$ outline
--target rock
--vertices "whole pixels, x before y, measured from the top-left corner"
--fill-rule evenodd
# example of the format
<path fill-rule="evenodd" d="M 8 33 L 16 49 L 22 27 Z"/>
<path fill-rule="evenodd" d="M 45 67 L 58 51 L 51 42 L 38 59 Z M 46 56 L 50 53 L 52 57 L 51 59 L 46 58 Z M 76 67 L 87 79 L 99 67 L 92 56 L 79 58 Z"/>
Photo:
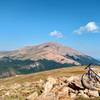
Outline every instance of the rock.
<path fill-rule="evenodd" d="M 70 89 L 68 88 L 70 87 L 63 87 L 62 92 L 63 90 L 63 92 L 68 94 Z"/>
<path fill-rule="evenodd" d="M 82 86 L 80 76 L 73 76 L 69 78 L 68 77 L 68 82 L 69 84 L 67 85 L 75 90 L 80 90 L 85 88 Z"/>
<path fill-rule="evenodd" d="M 0 91 L 6 88 L 4 85 L 0 85 Z"/>
<path fill-rule="evenodd" d="M 89 91 L 88 95 L 91 97 L 98 97 L 99 96 L 99 92 L 98 91 L 90 90 Z"/>
<path fill-rule="evenodd" d="M 35 92 L 33 93 L 27 97 L 27 100 L 36 100 L 37 96 L 38 98 L 38 94 L 39 93 Z"/>
<path fill-rule="evenodd" d="M 57 85 L 50 91 L 56 95 L 58 95 L 59 90 L 60 92 L 61 87 L 58 85 Z"/>
<path fill-rule="evenodd" d="M 67 97 L 67 100 L 70 100 L 76 97 L 76 94 L 74 90 L 69 87 L 65 86 L 63 87 L 61 87 L 60 91 L 58 91 L 57 99 L 58 98 L 60 98 L 56 100 L 66 100 Z"/>
<path fill-rule="evenodd" d="M 5 94 L 5 96 L 9 96 L 10 94 L 10 92 L 8 90 Z"/>
<path fill-rule="evenodd" d="M 57 100 L 71 100 L 71 97 L 69 96 L 65 93 L 64 92 L 60 92 L 57 97 Z"/>
<path fill-rule="evenodd" d="M 43 95 L 39 96 L 36 100 L 58 100 L 55 96 L 55 94 L 51 93 L 46 94 L 48 95 Z"/>
<path fill-rule="evenodd" d="M 80 86 L 82 85 L 79 85 L 75 82 L 72 82 L 68 84 L 68 87 L 72 88 L 74 90 L 81 90 L 84 89 Z"/>
<path fill-rule="evenodd" d="M 78 96 L 82 96 L 84 98 L 88 98 L 90 97 L 86 94 L 85 93 L 83 90 L 78 91 L 80 92 L 78 95 Z"/>
<path fill-rule="evenodd" d="M 53 87 L 54 84 L 56 84 L 56 79 L 55 79 L 51 77 L 50 76 L 47 80 L 46 84 L 44 86 L 44 94 L 48 94 Z"/>
<path fill-rule="evenodd" d="M 58 77 L 57 80 L 57 84 L 62 85 L 67 85 L 68 82 L 66 77 Z"/>
<path fill-rule="evenodd" d="M 72 76 L 67 79 L 68 82 L 74 82 L 76 80 L 80 80 L 80 76 L 76 75 L 78 76 Z"/>
<path fill-rule="evenodd" d="M 32 84 L 30 82 L 26 82 L 22 85 L 25 87 L 28 87 Z"/>
<path fill-rule="evenodd" d="M 89 90 L 87 89 L 85 89 L 84 92 L 86 94 L 88 94 Z"/>
<path fill-rule="evenodd" d="M 17 89 L 21 87 L 21 85 L 17 83 L 14 84 L 9 88 L 13 89 Z"/>
<path fill-rule="evenodd" d="M 26 100 L 78 100 L 76 99 L 81 97 L 84 98 L 91 98 L 98 97 L 100 95 L 100 91 L 96 91 L 95 89 L 95 91 L 87 89 L 85 89 L 82 87 L 81 80 L 79 76 L 73 76 L 69 78 L 65 77 L 59 77 L 55 78 L 51 77 L 47 78 L 47 80 L 42 80 L 31 82 L 27 82 L 20 84 L 16 83 L 7 87 L 3 85 L 0 86 L 1 96 L 3 98 L 7 97 L 8 96 L 13 96 L 18 97 L 20 94 L 21 96 L 26 98 Z M 1 99 L 0 97 L 0 100 L 4 100 L 6 99 Z"/>
<path fill-rule="evenodd" d="M 69 92 L 71 93 L 75 93 L 75 89 L 74 91 L 73 89 L 69 87 Z"/>
<path fill-rule="evenodd" d="M 76 94 L 74 93 L 70 93 L 70 97 L 73 99 L 77 98 L 76 97 Z"/>
<path fill-rule="evenodd" d="M 44 84 L 44 81 L 40 79 L 39 82 L 40 84 Z"/>

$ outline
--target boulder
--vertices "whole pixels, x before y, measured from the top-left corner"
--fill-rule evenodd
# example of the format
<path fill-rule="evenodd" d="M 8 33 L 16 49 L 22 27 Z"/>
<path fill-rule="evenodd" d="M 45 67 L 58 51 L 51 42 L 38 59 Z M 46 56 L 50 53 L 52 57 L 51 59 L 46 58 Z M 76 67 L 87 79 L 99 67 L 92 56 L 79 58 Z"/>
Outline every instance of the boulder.
<path fill-rule="evenodd" d="M 94 90 L 89 90 L 88 96 L 89 95 L 91 97 L 98 97 L 99 96 L 99 92 Z"/>
<path fill-rule="evenodd" d="M 44 92 L 42 93 L 47 94 L 48 94 L 53 87 L 54 84 L 56 84 L 56 79 L 55 79 L 51 77 L 50 76 L 47 80 L 46 84 L 44 86 Z"/>
<path fill-rule="evenodd" d="M 68 86 L 75 90 L 83 90 L 84 88 L 81 83 L 81 81 L 80 76 L 73 76 L 69 78 L 68 79 Z"/>
<path fill-rule="evenodd" d="M 39 93 L 35 92 L 31 94 L 25 99 L 30 100 L 36 100 L 37 96 L 38 98 L 38 94 Z"/>
<path fill-rule="evenodd" d="M 86 93 L 82 90 L 78 91 L 81 92 L 77 95 L 80 96 L 82 96 L 84 98 L 88 98 L 90 97 L 86 94 L 87 92 Z"/>

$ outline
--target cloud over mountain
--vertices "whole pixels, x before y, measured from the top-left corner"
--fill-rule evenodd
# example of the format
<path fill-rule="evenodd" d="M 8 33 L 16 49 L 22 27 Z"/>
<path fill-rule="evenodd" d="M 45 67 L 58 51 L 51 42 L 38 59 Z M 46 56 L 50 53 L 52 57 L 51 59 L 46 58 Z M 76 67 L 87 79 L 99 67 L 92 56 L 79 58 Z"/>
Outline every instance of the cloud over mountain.
<path fill-rule="evenodd" d="M 79 27 L 79 28 L 74 31 L 74 33 L 78 34 L 89 33 L 96 33 L 100 32 L 100 27 L 95 23 L 97 22 L 88 22 L 86 25 L 82 26 Z"/>
<path fill-rule="evenodd" d="M 64 37 L 63 33 L 60 32 L 56 30 L 55 30 L 51 32 L 50 31 L 49 35 L 56 38 L 63 38 Z"/>

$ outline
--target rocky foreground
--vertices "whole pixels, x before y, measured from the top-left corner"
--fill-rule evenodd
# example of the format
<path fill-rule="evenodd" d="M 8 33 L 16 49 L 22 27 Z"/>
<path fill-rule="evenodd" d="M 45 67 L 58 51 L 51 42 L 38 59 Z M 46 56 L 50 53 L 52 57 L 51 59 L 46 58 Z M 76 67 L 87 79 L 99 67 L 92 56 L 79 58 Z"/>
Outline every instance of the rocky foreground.
<path fill-rule="evenodd" d="M 80 80 L 81 80 L 81 75 L 76 75 L 78 76 L 64 77 L 66 76 L 58 77 L 49 77 L 45 80 L 41 80 L 34 82 L 27 82 L 20 84 L 16 83 L 9 86 L 5 85 L 2 84 L 0 87 L 0 100 L 100 100 L 99 95 L 100 97 L 100 91 L 98 90 L 90 90 L 86 88 L 83 87 Z"/>

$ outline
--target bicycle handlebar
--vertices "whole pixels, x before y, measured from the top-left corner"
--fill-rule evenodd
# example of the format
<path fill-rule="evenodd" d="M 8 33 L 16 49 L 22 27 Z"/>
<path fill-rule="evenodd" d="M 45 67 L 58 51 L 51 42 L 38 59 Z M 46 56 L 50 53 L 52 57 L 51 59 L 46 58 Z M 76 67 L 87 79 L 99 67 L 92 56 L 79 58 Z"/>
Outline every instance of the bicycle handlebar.
<path fill-rule="evenodd" d="M 85 69 L 90 68 L 90 66 L 93 64 L 89 64 L 89 65 L 85 67 Z"/>

